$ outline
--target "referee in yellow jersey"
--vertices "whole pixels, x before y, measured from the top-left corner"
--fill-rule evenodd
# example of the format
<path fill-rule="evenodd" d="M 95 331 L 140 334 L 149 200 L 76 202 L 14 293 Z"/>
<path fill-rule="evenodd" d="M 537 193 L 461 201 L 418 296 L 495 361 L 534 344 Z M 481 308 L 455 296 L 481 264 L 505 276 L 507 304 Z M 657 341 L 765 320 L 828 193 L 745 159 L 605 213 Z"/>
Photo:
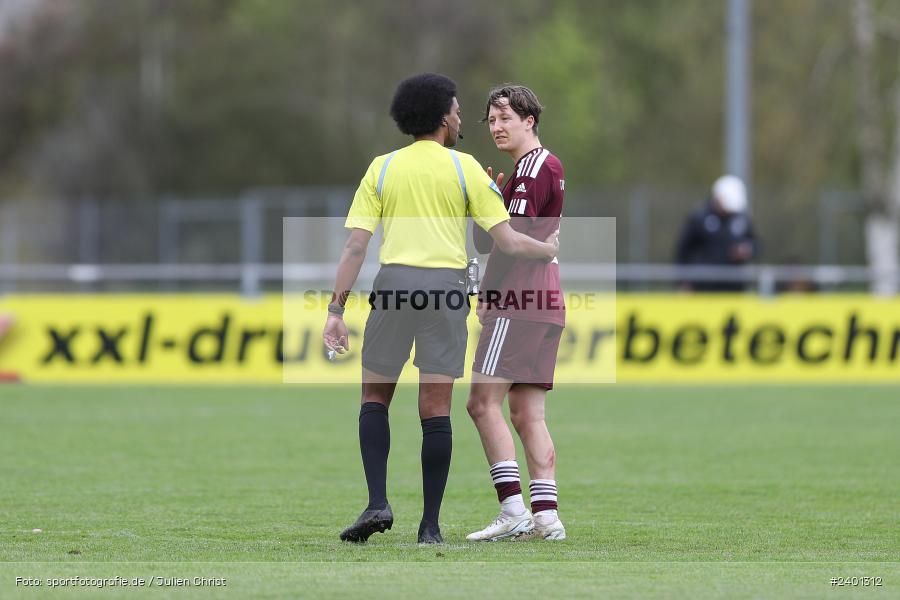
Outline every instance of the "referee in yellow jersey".
<path fill-rule="evenodd" d="M 356 192 L 345 225 L 351 232 L 341 255 L 323 337 L 327 347 L 342 354 L 350 348 L 348 332 L 342 317 L 346 300 L 358 276 L 372 235 L 380 223 L 385 235 L 379 256 L 381 267 L 374 282 L 362 348 L 362 388 L 359 427 L 360 446 L 369 495 L 367 510 L 339 536 L 345 541 L 364 542 L 374 533 L 392 528 L 393 514 L 387 499 L 386 478 L 390 439 L 388 412 L 399 375 L 415 343 L 420 380 L 418 405 L 423 435 L 421 452 L 424 510 L 418 533 L 418 543 L 443 543 L 438 518 L 449 469 L 452 444 L 450 412 L 453 381 L 463 374 L 467 335 L 466 320 L 470 309 L 466 292 L 466 216 L 471 216 L 479 226 L 490 233 L 499 249 L 508 254 L 536 260 L 552 260 L 559 250 L 556 232 L 543 243 L 513 230 L 497 186 L 472 156 L 451 150 L 461 136 L 456 84 L 444 75 L 420 74 L 399 83 L 389 112 L 402 132 L 415 138 L 412 144 L 373 159 Z"/>

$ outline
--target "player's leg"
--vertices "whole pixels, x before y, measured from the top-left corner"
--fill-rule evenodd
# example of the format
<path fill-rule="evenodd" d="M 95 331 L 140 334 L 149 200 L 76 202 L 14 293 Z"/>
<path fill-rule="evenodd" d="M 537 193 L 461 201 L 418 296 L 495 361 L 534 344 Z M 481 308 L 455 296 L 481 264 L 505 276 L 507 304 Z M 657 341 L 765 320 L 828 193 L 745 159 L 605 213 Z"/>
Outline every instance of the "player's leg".
<path fill-rule="evenodd" d="M 545 420 L 545 411 L 546 389 L 533 384 L 517 383 L 509 391 L 510 419 L 524 446 L 529 474 L 533 479 L 554 479 L 556 458 L 554 445 Z"/>
<path fill-rule="evenodd" d="M 502 413 L 502 403 L 513 380 L 505 370 L 517 355 L 516 347 L 520 333 L 519 323 L 500 317 L 487 320 L 482 331 L 473 366 L 473 379 L 467 408 L 478 430 L 490 469 L 490 473 L 501 505 L 500 514 L 493 522 L 483 529 L 466 536 L 470 540 L 494 540 L 517 536 L 532 527 L 531 516 L 523 503 L 518 467 L 515 457 L 515 448 L 510 430 Z"/>
<path fill-rule="evenodd" d="M 419 413 L 422 430 L 421 458 L 423 489 L 423 514 L 418 533 L 418 543 L 443 543 L 439 525 L 439 514 L 449 472 L 452 452 L 452 430 L 450 417 L 453 377 L 440 374 L 420 373 L 419 396 Z"/>
<path fill-rule="evenodd" d="M 515 449 L 511 433 L 502 413 L 502 404 L 512 381 L 494 372 L 509 333 L 510 320 L 501 317 L 488 319 L 484 324 L 476 351 L 472 371 L 472 383 L 467 408 L 469 414 L 478 430 L 489 466 L 504 461 L 515 461 Z"/>
<path fill-rule="evenodd" d="M 520 517 L 525 511 L 513 438 L 502 412 L 502 403 L 511 384 L 509 380 L 474 372 L 467 409 L 479 433 L 489 467 L 491 477 L 501 505 L 501 515 Z"/>
<path fill-rule="evenodd" d="M 510 430 L 502 413 L 502 402 L 512 382 L 506 379 L 484 375 L 473 371 L 473 379 L 467 408 L 478 429 L 489 465 L 490 473 L 500 504 L 500 512 L 497 518 L 486 527 L 467 536 L 469 541 L 493 541 L 517 536 L 532 529 L 531 515 L 523 502 L 518 466 L 515 457 L 515 448 Z"/>
<path fill-rule="evenodd" d="M 488 464 L 493 465 L 498 462 L 515 460 L 515 448 L 512 436 L 502 411 L 503 401 L 511 385 L 511 381 L 498 377 L 487 376 L 477 372 L 473 372 L 469 398 L 467 404 L 467 410 L 479 433 Z"/>
<path fill-rule="evenodd" d="M 524 446 L 530 479 L 529 488 L 532 512 L 534 516 L 535 528 L 531 535 L 548 539 L 565 539 L 565 530 L 558 516 L 558 499 L 555 475 L 556 457 L 555 448 L 545 420 L 545 404 L 547 389 L 539 385 L 529 384 L 515 384 L 509 391 L 510 414 L 511 420 Z"/>
<path fill-rule="evenodd" d="M 529 536 L 537 536 L 547 539 L 565 539 L 565 530 L 558 517 L 557 492 L 555 475 L 556 457 L 554 445 L 546 424 L 545 407 L 547 393 L 553 386 L 553 380 L 559 344 L 563 330 L 561 326 L 550 324 L 532 324 L 532 345 L 535 349 L 527 377 L 517 378 L 518 384 L 513 386 L 509 393 L 511 419 L 525 448 L 530 480 L 530 497 L 535 526 Z"/>

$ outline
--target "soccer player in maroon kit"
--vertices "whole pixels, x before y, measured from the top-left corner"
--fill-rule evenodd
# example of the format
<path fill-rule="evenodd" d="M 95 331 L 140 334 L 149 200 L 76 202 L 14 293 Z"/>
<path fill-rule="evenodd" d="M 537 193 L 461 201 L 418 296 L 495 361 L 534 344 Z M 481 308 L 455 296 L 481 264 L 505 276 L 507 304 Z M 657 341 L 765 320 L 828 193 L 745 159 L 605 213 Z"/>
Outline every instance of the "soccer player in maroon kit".
<path fill-rule="evenodd" d="M 533 537 L 551 540 L 565 539 L 565 529 L 558 516 L 554 445 L 545 422 L 545 396 L 552 386 L 558 348 L 565 321 L 565 307 L 560 285 L 558 262 L 514 258 L 494 248 L 490 236 L 476 225 L 474 233 L 477 250 L 491 253 L 481 287 L 478 315 L 483 327 L 473 366 L 473 379 L 467 409 L 478 429 L 501 505 L 500 515 L 484 529 L 466 536 L 468 540 L 496 540 L 515 537 Z M 515 163 L 513 174 L 502 190 L 513 228 L 539 240 L 559 229 L 565 185 L 562 163 L 541 145 L 537 132 L 542 107 L 534 93 L 525 86 L 507 85 L 491 90 L 484 115 L 497 148 L 511 156 Z M 502 402 L 508 394 L 511 420 L 523 444 L 530 478 L 531 512 L 524 505 L 513 439 L 502 413 Z M 502 186 L 504 176 L 501 172 L 496 182 Z"/>

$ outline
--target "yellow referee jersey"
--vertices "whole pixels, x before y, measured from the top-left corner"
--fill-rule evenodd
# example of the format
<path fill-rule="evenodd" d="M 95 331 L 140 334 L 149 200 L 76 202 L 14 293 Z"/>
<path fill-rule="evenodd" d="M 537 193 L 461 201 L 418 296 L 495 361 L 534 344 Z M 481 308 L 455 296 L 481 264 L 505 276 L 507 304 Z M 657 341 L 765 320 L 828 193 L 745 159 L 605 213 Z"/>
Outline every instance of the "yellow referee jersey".
<path fill-rule="evenodd" d="M 410 145 L 374 159 L 370 165 L 356 192 L 345 223 L 345 228 L 359 228 L 374 232 L 381 221 L 384 229 L 384 237 L 379 256 L 380 263 L 432 268 L 465 268 L 467 263 L 466 246 L 466 217 L 471 215 L 479 226 L 487 230 L 510 218 L 499 190 L 473 156 L 446 148 L 434 141 L 417 141 Z"/>

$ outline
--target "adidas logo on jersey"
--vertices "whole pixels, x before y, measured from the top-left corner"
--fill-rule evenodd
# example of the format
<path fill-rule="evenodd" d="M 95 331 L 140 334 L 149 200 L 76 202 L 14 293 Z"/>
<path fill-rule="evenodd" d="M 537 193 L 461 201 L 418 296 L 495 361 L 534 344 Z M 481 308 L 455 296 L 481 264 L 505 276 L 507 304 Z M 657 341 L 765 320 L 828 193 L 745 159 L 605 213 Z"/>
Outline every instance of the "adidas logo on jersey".
<path fill-rule="evenodd" d="M 515 188 L 515 193 L 525 193 L 526 191 L 526 187 L 524 183 L 520 183 L 516 189 Z"/>

